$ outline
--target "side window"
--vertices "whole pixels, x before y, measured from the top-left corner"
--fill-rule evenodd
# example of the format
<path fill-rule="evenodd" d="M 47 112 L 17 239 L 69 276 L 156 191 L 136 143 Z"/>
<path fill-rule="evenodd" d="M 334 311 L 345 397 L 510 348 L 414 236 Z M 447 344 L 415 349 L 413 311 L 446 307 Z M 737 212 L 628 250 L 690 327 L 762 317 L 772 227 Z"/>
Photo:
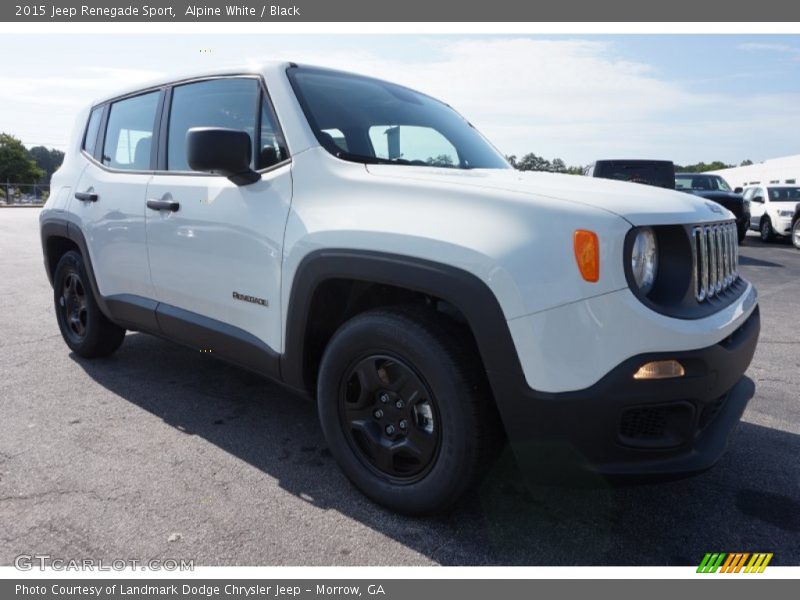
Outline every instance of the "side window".
<path fill-rule="evenodd" d="M 102 117 L 103 109 L 102 107 L 97 107 L 91 111 L 88 121 L 85 133 L 82 147 L 90 156 L 94 156 L 95 152 L 98 134 Z"/>
<path fill-rule="evenodd" d="M 159 99 L 160 92 L 152 92 L 118 101 L 111 105 L 103 148 L 102 163 L 113 168 L 135 170 L 149 170 L 154 126 Z"/>
<path fill-rule="evenodd" d="M 752 201 L 758 203 L 763 203 L 765 202 L 765 198 L 763 189 L 759 188 L 754 188 Z"/>
<path fill-rule="evenodd" d="M 256 128 L 256 110 L 258 94 L 258 82 L 254 79 L 217 79 L 177 86 L 173 89 L 169 121 L 167 147 L 167 169 L 171 171 L 191 171 L 186 158 L 186 136 L 189 129 L 196 127 L 214 127 L 234 129 L 247 132 L 253 141 Z"/>
<path fill-rule="evenodd" d="M 262 103 L 260 119 L 260 131 L 258 147 L 257 164 L 256 169 L 264 169 L 279 163 L 287 159 L 288 155 L 285 142 L 278 126 L 277 120 L 270 106 L 265 99 Z"/>
<path fill-rule="evenodd" d="M 433 166 L 444 167 L 456 167 L 460 165 L 460 161 L 456 149 L 443 135 L 433 128 L 403 125 L 397 126 L 386 125 L 369 127 L 369 136 L 375 152 L 375 156 L 379 158 L 392 159 L 422 163 Z"/>
<path fill-rule="evenodd" d="M 744 191 L 743 198 L 746 200 L 751 200 L 753 196 L 754 189 L 752 188 L 748 188 Z"/>

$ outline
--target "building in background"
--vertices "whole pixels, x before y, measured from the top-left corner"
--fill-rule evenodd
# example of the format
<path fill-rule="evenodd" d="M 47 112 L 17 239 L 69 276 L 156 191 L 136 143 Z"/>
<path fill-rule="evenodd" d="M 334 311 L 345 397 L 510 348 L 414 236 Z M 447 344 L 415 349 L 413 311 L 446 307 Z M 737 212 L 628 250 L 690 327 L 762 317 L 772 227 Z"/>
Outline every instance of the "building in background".
<path fill-rule="evenodd" d="M 717 170 L 709 172 L 722 176 L 732 188 L 742 188 L 752 184 L 797 184 L 800 180 L 800 154 L 772 159 L 750 165 Z"/>

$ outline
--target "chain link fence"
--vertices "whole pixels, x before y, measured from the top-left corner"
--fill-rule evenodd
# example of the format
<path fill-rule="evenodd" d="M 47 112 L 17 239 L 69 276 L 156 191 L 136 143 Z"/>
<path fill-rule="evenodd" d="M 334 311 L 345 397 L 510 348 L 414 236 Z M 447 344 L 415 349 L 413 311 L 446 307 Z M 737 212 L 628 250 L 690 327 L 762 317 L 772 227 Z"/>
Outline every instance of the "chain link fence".
<path fill-rule="evenodd" d="M 50 186 L 41 184 L 22 184 L 6 182 L 0 184 L 0 207 L 13 206 L 42 206 L 47 200 L 50 193 Z"/>

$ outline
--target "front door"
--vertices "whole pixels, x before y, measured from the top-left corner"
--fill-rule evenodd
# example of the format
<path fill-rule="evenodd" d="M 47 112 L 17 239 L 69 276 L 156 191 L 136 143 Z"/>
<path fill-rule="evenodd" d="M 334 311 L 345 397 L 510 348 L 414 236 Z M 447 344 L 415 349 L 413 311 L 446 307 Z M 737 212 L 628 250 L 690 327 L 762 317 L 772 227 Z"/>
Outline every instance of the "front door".
<path fill-rule="evenodd" d="M 167 201 L 166 208 L 150 208 L 145 212 L 150 268 L 160 311 L 232 337 L 255 338 L 276 351 L 281 347 L 280 289 L 283 235 L 291 201 L 292 188 L 290 166 L 282 136 L 257 78 L 219 78 L 174 86 L 168 103 L 170 110 L 166 143 L 162 146 L 165 154 L 164 169 L 154 175 L 147 189 L 147 200 Z M 240 186 L 221 176 L 191 172 L 185 154 L 186 132 L 193 127 L 223 127 L 247 131 L 255 142 L 253 167 L 260 170 L 262 177 L 256 183 Z"/>

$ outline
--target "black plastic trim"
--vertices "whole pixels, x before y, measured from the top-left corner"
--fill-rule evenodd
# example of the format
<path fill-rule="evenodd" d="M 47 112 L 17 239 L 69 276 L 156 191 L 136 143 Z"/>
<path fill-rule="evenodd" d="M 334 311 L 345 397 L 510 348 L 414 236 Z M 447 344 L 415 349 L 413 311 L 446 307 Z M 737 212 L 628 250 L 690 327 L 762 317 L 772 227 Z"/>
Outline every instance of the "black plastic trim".
<path fill-rule="evenodd" d="M 741 275 L 725 290 L 711 298 L 699 302 L 695 299 L 692 266 L 691 230 L 697 225 L 662 225 L 649 227 L 654 231 L 659 247 L 659 266 L 655 283 L 651 291 L 646 295 L 641 292 L 635 282 L 632 271 L 631 262 L 632 249 L 637 233 L 647 227 L 633 227 L 628 231 L 624 243 L 623 259 L 626 281 L 633 294 L 646 306 L 655 312 L 673 318 L 685 320 L 701 319 L 716 313 L 734 303 L 747 290 L 747 282 Z M 722 221 L 714 224 L 727 224 L 731 221 Z"/>
<path fill-rule="evenodd" d="M 396 286 L 432 296 L 450 303 L 464 315 L 472 330 L 489 379 L 493 385 L 499 381 L 513 381 L 517 387 L 525 385 L 522 369 L 504 314 L 493 292 L 475 275 L 458 268 L 418 258 L 379 252 L 344 249 L 326 249 L 310 253 L 300 263 L 294 277 L 288 306 L 286 344 L 281 370 L 283 380 L 291 386 L 313 393 L 305 374 L 305 334 L 314 293 L 319 285 L 330 279 L 349 279 Z M 504 397 L 496 396 L 498 403 L 507 401 Z"/>
<path fill-rule="evenodd" d="M 230 363 L 273 379 L 280 379 L 280 355 L 266 344 L 251 334 L 234 326 L 170 305 L 159 303 L 155 311 L 155 315 L 159 326 L 160 336 L 182 344 L 192 348 L 207 352 Z"/>
<path fill-rule="evenodd" d="M 103 296 L 99 292 L 87 244 L 84 235 L 78 227 L 65 219 L 51 217 L 40 224 L 40 230 L 45 260 L 45 264 L 51 284 L 53 274 L 50 270 L 51 266 L 47 264 L 47 247 L 49 239 L 53 237 L 61 237 L 69 240 L 76 244 L 84 259 L 84 263 L 92 292 L 102 313 L 108 318 L 113 320 L 112 316 Z M 53 270 L 57 265 L 52 265 Z"/>

